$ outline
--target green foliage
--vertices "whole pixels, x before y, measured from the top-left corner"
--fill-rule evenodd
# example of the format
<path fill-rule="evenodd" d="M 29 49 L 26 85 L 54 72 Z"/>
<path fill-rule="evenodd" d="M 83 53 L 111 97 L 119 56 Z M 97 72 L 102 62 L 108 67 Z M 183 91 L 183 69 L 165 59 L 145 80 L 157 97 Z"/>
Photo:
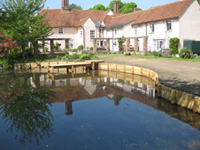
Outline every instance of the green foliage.
<path fill-rule="evenodd" d="M 123 36 L 120 38 L 118 38 L 119 47 L 119 51 L 122 52 L 123 50 L 123 43 L 125 42 L 125 38 Z"/>
<path fill-rule="evenodd" d="M 179 54 L 181 58 L 185 59 L 194 58 L 194 56 L 192 50 L 188 49 L 189 48 L 185 47 L 182 49 L 181 50 L 180 54 Z"/>
<path fill-rule="evenodd" d="M 133 12 L 133 9 L 137 7 L 137 4 L 133 2 L 128 2 L 130 3 L 124 3 L 122 8 L 118 10 L 120 11 L 119 12 L 124 14 Z"/>
<path fill-rule="evenodd" d="M 81 10 L 84 9 L 80 6 L 76 4 L 72 3 L 71 5 L 70 3 L 70 9 L 77 9 Z"/>
<path fill-rule="evenodd" d="M 55 50 L 58 51 L 60 46 L 60 44 L 56 42 L 56 44 L 54 46 Z"/>
<path fill-rule="evenodd" d="M 120 0 L 112 0 L 109 5 L 106 9 L 111 9 L 113 12 L 114 8 L 114 1 L 118 1 L 119 3 L 119 10 L 123 7 L 124 3 Z"/>
<path fill-rule="evenodd" d="M 77 52 L 77 49 L 74 49 L 71 51 L 76 52 Z"/>
<path fill-rule="evenodd" d="M 68 60 L 79 59 L 80 57 L 80 55 L 78 54 L 75 54 L 71 55 L 66 55 L 62 57 L 61 56 L 61 60 Z"/>
<path fill-rule="evenodd" d="M 81 54 L 80 59 L 81 60 L 87 60 L 91 59 L 89 54 L 83 53 L 85 54 Z"/>
<path fill-rule="evenodd" d="M 105 11 L 106 10 L 105 6 L 101 4 L 98 4 L 96 5 L 92 8 L 88 9 L 90 10 L 94 10 Z"/>
<path fill-rule="evenodd" d="M 155 51 L 154 52 L 153 50 L 152 55 L 155 56 L 161 57 L 161 54 L 159 52 Z"/>
<path fill-rule="evenodd" d="M 4 8 L 3 14 L 4 14 L 0 20 L 0 28 L 1 28 L 6 31 L 6 32 L 11 38 L 17 42 L 18 46 L 21 46 L 23 57 L 25 53 L 25 48 L 28 44 L 28 42 L 32 42 L 34 49 L 34 54 L 37 55 L 38 53 L 38 47 L 37 40 L 39 39 L 43 39 L 48 36 L 52 34 L 51 32 L 53 28 L 49 26 L 48 22 L 44 22 L 44 16 L 45 18 L 47 12 L 44 12 L 40 13 L 44 7 L 44 2 L 45 4 L 46 0 L 25 0 L 27 1 L 21 0 L 3 0 L 5 1 L 0 1 L 0 6 L 1 4 Z"/>
<path fill-rule="evenodd" d="M 171 38 L 169 42 L 170 42 L 170 45 L 169 46 L 172 51 L 172 54 L 178 54 L 178 50 L 179 42 L 180 41 L 179 38 L 175 37 L 176 38 Z"/>
<path fill-rule="evenodd" d="M 77 49 L 79 50 L 83 50 L 83 45 L 79 45 Z"/>
<path fill-rule="evenodd" d="M 125 13 L 123 14 L 133 12 L 133 9 L 137 7 L 137 4 L 133 2 L 125 3 L 124 3 L 120 0 L 112 0 L 109 5 L 106 9 L 106 10 L 111 9 L 113 12 L 114 7 L 113 9 L 114 3 L 114 1 L 119 1 L 119 13 Z"/>

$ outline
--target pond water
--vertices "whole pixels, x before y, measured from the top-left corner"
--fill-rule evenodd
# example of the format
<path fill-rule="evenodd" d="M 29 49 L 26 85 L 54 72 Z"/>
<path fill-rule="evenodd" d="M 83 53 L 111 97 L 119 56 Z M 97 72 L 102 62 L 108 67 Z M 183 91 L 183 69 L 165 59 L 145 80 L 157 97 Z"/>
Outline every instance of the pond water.
<path fill-rule="evenodd" d="M 79 149 L 98 150 L 106 149 L 113 150 L 200 150 L 200 115 L 178 106 L 170 104 L 168 101 L 156 97 L 155 85 L 154 81 L 144 77 L 121 73 L 116 73 L 104 71 L 88 72 L 80 74 L 67 74 L 25 73 L 1 72 L 0 79 L 0 150 L 22 149 L 33 150 L 55 149 L 62 150 L 66 149 L 81 150 Z"/>

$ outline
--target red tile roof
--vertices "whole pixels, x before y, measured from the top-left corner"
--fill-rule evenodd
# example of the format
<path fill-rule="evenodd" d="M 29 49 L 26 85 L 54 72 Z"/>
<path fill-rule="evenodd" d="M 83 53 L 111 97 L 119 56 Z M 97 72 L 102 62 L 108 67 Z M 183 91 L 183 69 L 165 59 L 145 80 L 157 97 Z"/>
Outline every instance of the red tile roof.
<path fill-rule="evenodd" d="M 63 13 L 61 9 L 49 9 L 48 11 L 45 9 L 40 12 L 43 13 L 47 11 L 47 16 L 46 14 L 45 20 L 48 21 L 51 26 L 60 27 L 76 27 L 80 26 L 85 23 L 85 21 L 90 17 L 93 21 L 97 21 L 104 22 L 106 26 L 123 23 L 126 22 L 134 21 L 134 24 L 140 24 L 144 23 L 151 22 L 168 19 L 177 18 L 180 16 L 189 5 L 192 1 L 193 0 L 181 0 L 179 1 L 160 6 L 146 10 L 142 11 L 135 12 L 127 14 L 119 14 L 119 13 L 112 15 L 107 15 L 107 14 L 110 10 L 105 11 L 105 12 L 93 10 L 78 10 L 74 9 L 69 12 L 64 12 Z"/>

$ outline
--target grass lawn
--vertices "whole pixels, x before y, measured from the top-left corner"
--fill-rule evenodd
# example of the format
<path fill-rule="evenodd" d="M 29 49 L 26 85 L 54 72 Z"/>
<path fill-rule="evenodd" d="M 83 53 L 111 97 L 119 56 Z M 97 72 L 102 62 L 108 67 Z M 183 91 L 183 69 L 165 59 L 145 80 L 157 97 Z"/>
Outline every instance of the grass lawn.
<path fill-rule="evenodd" d="M 100 59 L 104 59 L 106 60 L 111 59 L 115 57 L 124 57 L 135 58 L 150 59 L 163 59 L 174 60 L 183 61 L 187 61 L 200 62 L 200 56 L 198 56 L 192 59 L 184 59 L 176 57 L 165 57 L 151 56 L 152 55 L 147 56 L 133 55 L 116 54 L 115 54 L 100 54 L 96 56 Z"/>

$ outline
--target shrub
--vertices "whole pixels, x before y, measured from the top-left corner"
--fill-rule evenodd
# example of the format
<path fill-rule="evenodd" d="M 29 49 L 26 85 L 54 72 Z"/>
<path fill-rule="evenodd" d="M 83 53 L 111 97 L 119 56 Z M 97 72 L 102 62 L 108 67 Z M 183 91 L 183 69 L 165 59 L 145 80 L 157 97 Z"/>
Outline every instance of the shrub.
<path fill-rule="evenodd" d="M 77 49 L 73 49 L 73 52 L 77 52 Z"/>
<path fill-rule="evenodd" d="M 159 52 L 155 51 L 153 51 L 152 54 L 153 56 L 157 56 L 161 57 L 161 54 Z"/>
<path fill-rule="evenodd" d="M 123 36 L 120 38 L 118 38 L 119 47 L 118 45 L 119 51 L 123 53 L 122 50 L 123 52 L 123 46 L 124 48 L 123 43 L 125 42 L 125 38 Z"/>
<path fill-rule="evenodd" d="M 83 50 L 83 45 L 79 45 L 77 49 L 79 50 Z"/>
<path fill-rule="evenodd" d="M 83 54 L 80 56 L 80 60 L 87 60 L 91 59 L 91 58 L 90 54 L 85 54 L 87 53 Z"/>
<path fill-rule="evenodd" d="M 187 47 L 183 47 L 185 48 L 181 49 L 181 51 L 179 55 L 181 56 L 179 57 L 185 59 L 194 58 L 193 52 L 189 49 Z"/>
<path fill-rule="evenodd" d="M 179 38 L 175 37 L 176 38 L 171 38 L 169 42 L 171 44 L 169 46 L 172 51 L 172 54 L 178 54 L 178 50 L 179 42 L 180 41 Z"/>
<path fill-rule="evenodd" d="M 70 60 L 70 55 L 66 55 L 62 57 L 61 60 Z"/>

